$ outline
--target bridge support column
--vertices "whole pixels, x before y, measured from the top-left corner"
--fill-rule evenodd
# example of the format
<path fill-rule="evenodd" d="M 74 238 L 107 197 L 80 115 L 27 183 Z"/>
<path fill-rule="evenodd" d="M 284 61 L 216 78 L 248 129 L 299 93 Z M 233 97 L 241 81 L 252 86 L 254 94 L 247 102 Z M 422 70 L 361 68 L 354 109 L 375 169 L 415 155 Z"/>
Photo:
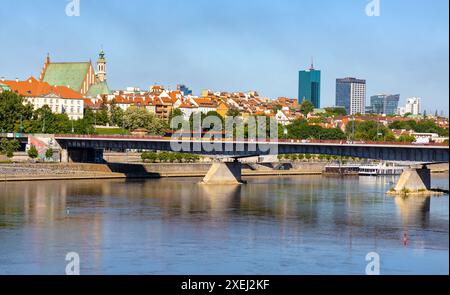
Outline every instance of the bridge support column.
<path fill-rule="evenodd" d="M 231 162 L 221 162 L 213 163 L 211 167 L 204 178 L 201 184 L 232 184 L 234 185 L 243 183 L 241 179 L 241 166 L 242 166 L 240 162 L 236 160 L 237 161 Z"/>
<path fill-rule="evenodd" d="M 60 158 L 61 163 L 68 163 L 69 161 L 69 154 L 68 149 L 61 149 L 60 155 L 61 159 Z"/>
<path fill-rule="evenodd" d="M 397 192 L 408 191 L 410 192 L 427 191 L 431 190 L 431 173 L 429 168 L 425 167 L 419 168 L 410 168 L 405 170 L 400 177 L 394 189 Z"/>

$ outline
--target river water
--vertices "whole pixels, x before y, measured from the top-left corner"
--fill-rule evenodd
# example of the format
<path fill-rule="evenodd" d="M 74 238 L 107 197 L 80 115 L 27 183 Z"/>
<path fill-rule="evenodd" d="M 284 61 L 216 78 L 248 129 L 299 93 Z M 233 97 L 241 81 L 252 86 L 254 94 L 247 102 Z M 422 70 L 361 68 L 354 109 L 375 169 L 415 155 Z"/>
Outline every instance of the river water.
<path fill-rule="evenodd" d="M 380 274 L 449 274 L 449 196 L 427 198 L 420 197 L 394 198 L 385 194 L 398 178 L 391 177 L 329 178 L 317 176 L 247 178 L 248 184 L 240 186 L 215 186 L 199 185 L 196 178 L 148 180 L 95 180 L 6 183 L 0 183 L 0 274 L 65 274 L 67 253 L 75 252 L 80 256 L 80 274 L 365 274 L 367 253 L 374 252 L 380 256 Z M 448 188 L 448 174 L 433 175 L 433 187 Z"/>

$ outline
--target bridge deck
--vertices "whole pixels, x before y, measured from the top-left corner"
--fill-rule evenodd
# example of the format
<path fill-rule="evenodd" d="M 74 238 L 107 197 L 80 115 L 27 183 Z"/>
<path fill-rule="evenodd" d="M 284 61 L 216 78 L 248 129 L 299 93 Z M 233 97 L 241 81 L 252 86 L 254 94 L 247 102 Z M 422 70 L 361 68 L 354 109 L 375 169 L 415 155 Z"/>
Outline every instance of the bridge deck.
<path fill-rule="evenodd" d="M 257 140 L 217 138 L 213 139 L 205 138 L 198 138 L 194 137 L 189 139 L 184 138 L 178 139 L 156 136 L 142 136 L 122 135 L 118 136 L 104 135 L 72 135 L 55 135 L 55 140 L 67 140 L 106 141 L 126 141 L 149 142 L 186 142 L 191 143 L 206 142 L 210 142 L 240 144 L 258 144 L 281 145 L 292 145 L 333 146 L 369 147 L 391 147 L 406 148 L 449 149 L 449 145 L 438 143 L 422 143 L 418 144 L 410 143 L 388 142 L 366 141 L 325 140 L 307 140 L 279 139 L 275 141 L 265 140 Z"/>

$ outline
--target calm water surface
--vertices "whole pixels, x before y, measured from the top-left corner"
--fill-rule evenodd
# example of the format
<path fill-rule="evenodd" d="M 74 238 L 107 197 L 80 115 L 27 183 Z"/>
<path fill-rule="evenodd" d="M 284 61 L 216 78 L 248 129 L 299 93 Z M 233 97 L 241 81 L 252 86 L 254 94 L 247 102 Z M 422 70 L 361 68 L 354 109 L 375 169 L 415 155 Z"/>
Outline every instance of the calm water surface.
<path fill-rule="evenodd" d="M 326 178 L 319 176 L 283 177 L 248 178 L 248 184 L 241 186 L 205 186 L 197 184 L 198 178 L 124 181 L 126 180 L 106 180 L 0 183 L 0 274 L 64 274 L 66 265 L 65 257 L 67 252 L 77 252 L 81 257 L 81 274 L 352 274 L 364 274 L 366 266 L 365 256 L 369 252 L 377 252 L 381 257 L 381 274 L 449 274 L 449 196 L 427 198 L 391 198 L 384 193 L 396 182 L 396 177 Z M 448 174 L 433 175 L 433 186 L 448 188 Z"/>

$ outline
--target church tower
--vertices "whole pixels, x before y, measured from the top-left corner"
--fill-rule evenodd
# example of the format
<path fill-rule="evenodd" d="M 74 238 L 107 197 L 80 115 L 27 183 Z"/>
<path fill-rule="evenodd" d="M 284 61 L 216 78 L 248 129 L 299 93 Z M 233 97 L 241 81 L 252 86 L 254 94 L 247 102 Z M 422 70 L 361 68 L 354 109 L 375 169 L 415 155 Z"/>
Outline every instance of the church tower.
<path fill-rule="evenodd" d="M 99 56 L 97 63 L 97 77 L 100 82 L 104 82 L 106 79 L 106 67 L 105 54 L 103 50 L 100 51 Z"/>

